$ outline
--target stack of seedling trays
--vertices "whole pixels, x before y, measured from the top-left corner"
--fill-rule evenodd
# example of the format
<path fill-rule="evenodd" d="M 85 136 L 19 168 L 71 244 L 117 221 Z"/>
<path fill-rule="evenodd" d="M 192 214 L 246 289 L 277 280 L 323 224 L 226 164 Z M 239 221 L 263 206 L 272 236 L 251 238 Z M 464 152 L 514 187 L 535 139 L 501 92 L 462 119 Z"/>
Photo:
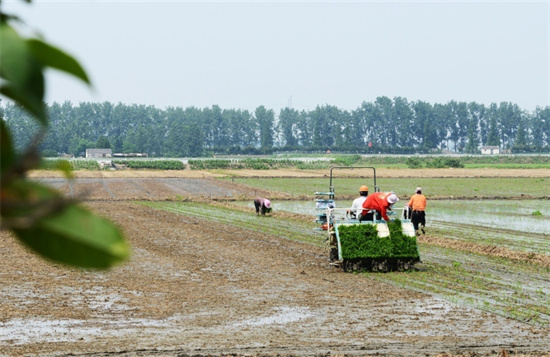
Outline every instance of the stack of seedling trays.
<path fill-rule="evenodd" d="M 417 244 L 416 236 L 403 233 L 401 220 L 397 219 L 391 222 L 378 221 L 349 224 L 342 224 L 336 223 L 334 227 L 339 244 L 339 256 L 341 260 L 340 267 L 345 271 L 371 271 L 375 272 L 404 271 L 413 269 L 415 263 L 420 262 L 420 258 Z"/>

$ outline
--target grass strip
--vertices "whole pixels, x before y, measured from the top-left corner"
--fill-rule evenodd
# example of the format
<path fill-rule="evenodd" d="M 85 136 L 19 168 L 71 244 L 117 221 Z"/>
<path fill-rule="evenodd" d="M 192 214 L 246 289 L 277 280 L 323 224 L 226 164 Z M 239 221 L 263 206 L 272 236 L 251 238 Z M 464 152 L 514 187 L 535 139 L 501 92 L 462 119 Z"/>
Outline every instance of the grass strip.
<path fill-rule="evenodd" d="M 420 186 L 428 199 L 444 197 L 465 198 L 480 198 L 484 197 L 497 198 L 524 197 L 549 197 L 550 178 L 510 178 L 506 177 L 492 178 L 474 178 L 377 178 L 377 185 L 384 191 L 393 191 L 401 198 L 406 198 L 412 196 L 415 187 Z M 313 193 L 317 191 L 328 191 L 329 178 L 288 178 L 234 177 L 229 179 L 237 183 L 260 189 L 283 192 L 298 198 L 312 197 Z M 358 177 L 352 178 L 332 178 L 336 196 L 339 200 L 358 196 L 358 188 L 365 183 L 373 192 L 373 179 L 370 175 L 363 178 Z"/>

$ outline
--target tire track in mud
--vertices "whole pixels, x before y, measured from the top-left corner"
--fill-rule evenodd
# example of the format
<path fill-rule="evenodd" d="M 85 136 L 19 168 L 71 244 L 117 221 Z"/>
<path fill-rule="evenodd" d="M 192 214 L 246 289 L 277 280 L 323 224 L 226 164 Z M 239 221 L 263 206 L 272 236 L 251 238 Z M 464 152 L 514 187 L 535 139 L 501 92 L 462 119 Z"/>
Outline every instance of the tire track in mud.
<path fill-rule="evenodd" d="M 409 356 L 425 356 L 430 351 L 444 350 L 459 353 L 463 351 L 474 352 L 478 354 L 489 353 L 497 346 L 503 349 L 508 346 L 488 343 L 484 344 L 479 341 L 468 343 L 464 341 L 459 345 L 454 345 L 442 339 L 442 342 L 432 342 L 419 344 L 423 347 L 418 349 L 413 343 L 366 344 L 362 346 L 341 344 L 319 345 L 313 344 L 307 348 L 291 347 L 287 350 L 284 346 L 278 345 L 255 347 L 251 348 L 249 343 L 238 349 L 203 349 L 199 350 L 187 349 L 163 350 L 165 356 L 171 356 L 172 351 L 174 356 L 188 355 L 192 356 L 222 355 L 228 353 L 233 353 L 237 356 L 252 355 L 264 356 L 268 353 L 275 353 L 283 356 L 288 352 L 287 356 L 311 355 L 314 350 L 316 354 L 323 353 L 337 353 L 345 355 L 361 355 L 375 353 L 394 355 L 402 353 Z M 335 290 L 327 294 L 338 300 L 346 298 L 346 294 L 360 295 L 368 285 L 362 277 L 349 274 L 334 276 L 312 271 L 318 269 L 314 267 L 306 273 L 312 277 L 310 283 L 317 282 L 321 279 L 330 283 Z M 269 235 L 264 239 L 260 239 L 260 245 L 266 244 L 274 248 L 265 248 L 280 257 L 276 260 L 284 260 L 284 253 L 280 255 L 277 251 L 284 251 L 280 244 L 305 247 L 304 242 L 289 242 L 283 237 L 276 235 Z M 255 234 L 240 234 L 240 232 L 246 232 L 249 228 L 239 226 L 239 221 L 235 226 L 229 230 L 219 227 L 228 236 L 238 235 L 238 242 L 252 242 L 257 243 Z M 212 228 L 212 215 L 206 213 L 204 217 L 197 217 L 197 221 L 203 220 Z M 315 260 L 322 264 L 329 263 L 325 256 L 318 253 Z M 214 221 L 219 222 L 223 225 L 231 225 L 231 217 L 222 222 L 215 217 Z M 538 346 L 530 343 L 525 350 L 530 353 Z M 184 215 L 193 216 L 191 212 L 175 213 L 168 212 L 164 214 Z M 139 356 L 140 351 L 130 351 L 126 356 Z M 288 279 L 296 279 L 294 274 L 285 273 Z M 289 249 L 288 251 L 303 253 L 303 249 Z M 393 323 L 400 318 L 389 315 L 393 319 L 388 322 Z M 151 355 L 150 350 L 144 350 L 143 356 Z M 411 291 L 426 293 L 426 290 L 417 290 L 411 289 Z M 212 268 L 210 264 L 204 267 L 212 272 Z M 393 302 L 389 301 L 383 304 L 394 306 Z M 321 248 L 307 247 L 318 252 Z M 344 296 L 339 295 L 337 291 L 345 291 Z M 261 275 L 262 279 L 271 276 L 269 274 Z M 124 356 L 126 355 L 114 353 L 115 356 Z M 293 254 L 295 259 L 299 257 L 299 255 Z M 498 311 L 489 311 L 498 315 Z M 325 263 L 320 259 L 325 257 Z M 215 274 L 221 274 L 214 269 Z M 434 296 L 433 292 L 427 294 Z M 265 250 L 259 247 L 260 251 Z M 226 268 L 222 264 L 221 268 Z M 350 320 L 353 315 L 349 315 Z"/>
<path fill-rule="evenodd" d="M 525 265 L 525 271 L 514 269 L 514 279 L 510 279 L 510 270 L 508 261 L 494 262 L 491 264 L 483 264 L 483 261 L 474 255 L 465 255 L 459 250 L 455 250 L 452 248 L 443 247 L 435 245 L 431 245 L 431 247 L 444 249 L 451 254 L 445 255 L 440 249 L 436 251 L 424 251 L 422 255 L 428 261 L 442 265 L 451 266 L 459 261 L 461 265 L 474 266 L 483 265 L 483 270 L 499 278 L 494 281 L 501 284 L 504 280 L 513 283 L 519 281 L 523 282 L 532 281 L 539 283 L 546 283 L 550 282 L 550 276 L 545 273 L 548 268 L 543 268 L 537 269 L 538 265 Z M 522 289 L 534 291 L 536 289 L 525 285 Z M 533 270 L 539 271 L 539 274 L 533 273 Z M 469 251 L 463 251 L 467 253 L 473 253 Z M 527 269 L 532 267 L 535 269 Z M 493 256 L 487 256 L 490 258 Z"/>
<path fill-rule="evenodd" d="M 110 197 L 114 199 L 115 197 L 114 195 L 109 188 L 105 180 L 102 179 L 101 182 L 103 186 L 107 192 L 110 196 Z"/>
<path fill-rule="evenodd" d="M 521 262 L 510 262 L 489 256 L 485 258 L 481 255 L 475 254 L 437 245 L 425 245 L 420 243 L 422 262 L 421 268 L 422 273 L 403 281 L 391 276 L 380 277 L 381 281 L 386 278 L 400 286 L 406 286 L 415 291 L 430 293 L 452 302 L 490 312 L 504 317 L 511 318 L 536 326 L 550 326 L 550 312 L 547 303 L 550 290 L 549 269 L 533 264 L 526 265 Z"/>
<path fill-rule="evenodd" d="M 262 326 L 242 330 L 230 330 L 206 329 L 208 319 L 227 319 L 227 324 L 215 322 L 222 328 L 234 326 L 235 318 L 233 311 L 243 311 L 251 316 L 266 314 L 270 311 L 261 305 L 256 309 L 242 310 L 243 301 L 225 307 L 234 291 L 228 290 L 226 295 L 219 297 L 215 296 L 226 281 L 222 279 L 213 280 L 214 276 L 222 276 L 233 268 L 222 259 L 217 259 L 214 264 L 207 254 L 215 251 L 217 245 L 214 241 L 231 241 L 236 237 L 242 237 L 243 247 L 222 246 L 237 254 L 247 252 L 246 242 L 261 239 L 264 232 L 258 237 L 251 227 L 231 226 L 231 218 L 217 226 L 211 216 L 197 219 L 200 229 L 179 232 L 184 227 L 192 227 L 188 223 L 198 224 L 192 219 L 186 219 L 185 215 L 171 217 L 160 223 L 157 215 L 146 214 L 142 215 L 129 210 L 120 209 L 131 204 L 112 205 L 105 203 L 103 212 L 108 216 L 115 216 L 119 219 L 140 238 L 136 242 L 149 242 L 139 251 L 141 259 L 148 263 L 157 263 L 158 254 L 145 255 L 145 253 L 158 251 L 169 255 L 170 259 L 156 270 L 151 269 L 151 265 L 143 265 L 143 275 L 136 275 L 129 279 L 124 278 L 126 274 L 134 274 L 139 266 L 128 267 L 125 274 L 111 278 L 113 286 L 118 286 L 122 283 L 127 284 L 127 289 L 147 292 L 138 298 L 151 300 L 150 305 L 135 305 L 143 308 L 135 311 L 139 313 L 158 313 L 160 318 L 165 317 L 155 310 L 162 308 L 162 294 L 150 287 L 159 284 L 159 280 L 171 278 L 170 289 L 160 290 L 165 294 L 173 294 L 178 297 L 170 308 L 175 311 L 188 310 L 201 312 L 205 309 L 213 311 L 214 315 L 195 315 L 205 322 L 196 323 L 192 321 L 179 325 L 173 340 L 161 339 L 169 321 L 162 319 L 163 327 L 147 335 L 146 331 L 140 330 L 126 341 L 119 339 L 108 341 L 99 337 L 95 340 L 82 341 L 74 340 L 73 351 L 83 351 L 76 355 L 102 356 L 146 356 L 154 355 L 175 356 L 205 356 L 230 354 L 240 356 L 276 354 L 289 356 L 312 355 L 358 355 L 373 354 L 418 356 L 435 355 L 443 351 L 470 356 L 477 354 L 495 355 L 498 351 L 511 345 L 497 342 L 512 341 L 521 346 L 515 351 L 524 351 L 532 356 L 539 356 L 533 350 L 546 351 L 548 346 L 537 342 L 536 336 L 533 332 L 517 335 L 527 329 L 521 324 L 512 324 L 506 319 L 494 319 L 498 324 L 481 325 L 494 316 L 480 315 L 479 311 L 469 314 L 463 308 L 456 308 L 459 312 L 434 321 L 417 312 L 409 313 L 414 307 L 407 306 L 400 308 L 397 302 L 403 295 L 414 296 L 420 305 L 426 306 L 425 295 L 397 288 L 384 284 L 385 289 L 376 290 L 376 299 L 385 299 L 369 310 L 369 315 L 355 325 L 348 324 L 359 312 L 348 307 L 354 304 L 363 304 L 361 308 L 370 308 L 365 302 L 365 296 L 372 298 L 368 291 L 373 285 L 370 277 L 339 273 L 331 275 L 336 270 L 321 269 L 328 261 L 319 248 L 308 242 L 292 241 L 281 235 L 272 227 L 274 233 L 265 236 L 266 243 L 258 242 L 263 249 L 259 249 L 256 262 L 259 268 L 272 267 L 273 271 L 257 272 L 252 265 L 249 274 L 242 276 L 240 283 L 247 284 L 252 280 L 257 283 L 249 288 L 260 299 L 264 298 L 262 294 L 268 285 L 278 281 L 290 298 L 284 302 L 295 299 L 298 307 L 312 302 L 311 310 L 330 304 L 333 311 L 343 311 L 340 319 L 335 316 L 330 317 L 336 322 L 324 323 L 328 327 L 321 331 L 324 320 L 317 320 L 313 323 L 301 325 L 299 329 L 290 324 L 271 329 L 264 328 L 265 334 L 279 339 L 271 344 L 253 333 Z M 194 256 L 201 257 L 205 254 L 205 261 L 197 261 L 198 267 L 193 265 L 194 271 L 183 264 L 179 270 L 188 269 L 204 275 L 204 281 L 193 283 L 192 279 L 175 278 L 171 273 L 174 269 L 174 263 L 189 259 L 176 248 L 180 245 L 185 245 L 176 239 L 177 234 L 187 233 L 193 240 L 192 246 L 199 249 Z M 300 274 L 305 256 L 294 253 L 294 248 L 304 250 L 322 265 L 306 269 L 307 275 Z M 331 277 L 339 283 L 353 299 L 344 297 L 332 290 Z M 49 343 L 57 355 L 70 351 L 63 342 Z M 379 340 L 372 342 L 369 335 L 373 330 L 365 328 L 371 320 L 378 322 L 374 333 Z M 274 218 L 301 220 L 300 216 L 276 212 Z M 310 284 L 311 288 L 300 295 L 292 286 L 302 284 Z M 405 331 L 401 330 L 399 335 L 394 333 L 410 316 L 414 317 Z M 418 340 L 419 336 L 407 335 L 418 330 L 432 334 L 427 338 Z M 183 300 L 184 295 L 175 295 L 186 288 L 195 299 Z M 181 348 L 193 346 L 193 341 L 205 341 L 204 345 L 211 348 Z M 364 325 L 356 335 L 346 333 L 359 324 Z M 218 257 L 228 257 L 227 249 L 220 249 Z M 105 279 L 99 277 L 90 283 L 101 285 Z M 210 245 L 203 248 L 201 238 L 210 240 Z M 92 319 L 89 323 L 91 327 L 99 326 L 105 329 L 109 326 L 96 325 Z M 150 345 L 144 346 L 143 341 L 148 338 L 154 342 Z M 268 292 L 278 297 L 280 291 L 273 289 Z M 249 208 L 243 207 L 241 211 L 254 215 Z M 38 351 L 43 348 L 43 341 L 37 341 Z M 274 299 L 272 306 L 280 306 L 280 300 Z M 235 339 L 243 335 L 250 340 L 245 341 Z M 314 288 L 323 285 L 323 278 L 327 279 L 325 288 Z M 458 329 L 447 335 L 445 331 L 450 328 Z M 242 274 L 242 270 L 235 270 L 235 278 Z M 110 318 L 116 321 L 120 316 L 110 314 Z M 280 244 L 292 249 L 282 251 Z M 262 265 L 267 257 L 271 265 Z M 196 334 L 189 332 L 190 328 L 201 332 Z M 135 312 L 129 312 L 124 316 L 133 317 Z M 311 222 L 312 216 L 306 216 L 305 221 Z M 285 252 L 293 257 L 286 261 Z M 400 304 L 411 304 L 412 298 Z M 299 343 L 301 337 L 310 342 Z M 86 351 L 82 346 L 85 344 L 91 345 Z M 177 226 L 178 221 L 184 221 L 185 225 Z M 460 328 L 465 325 L 472 333 Z M 385 314 L 387 319 L 379 317 L 379 313 Z M 65 300 L 60 296 L 58 300 L 60 304 Z M 219 238 L 211 238 L 217 234 L 221 234 Z M 386 339 L 389 343 L 377 343 Z M 213 278 L 207 282 L 206 275 Z M 95 309 L 93 314 L 103 312 Z M 268 223 L 271 219 L 259 220 Z M 226 344 L 219 348 L 214 348 L 220 344 Z M 292 229 L 292 224 L 288 224 L 288 229 Z M 92 353 L 88 351 L 107 351 Z M 293 268 L 287 268 L 290 262 Z M 77 279 L 65 279 L 70 282 Z M 219 204 L 227 208 L 227 204 Z M 108 203 L 113 200 L 104 200 Z M 250 267 L 249 263 L 244 269 Z"/>
<path fill-rule="evenodd" d="M 433 277 L 431 282 L 425 281 L 418 277 L 404 284 L 414 291 L 431 294 L 435 294 L 445 299 L 454 296 L 451 300 L 457 299 L 467 306 L 473 306 L 469 301 L 483 301 L 487 306 L 478 306 L 479 303 L 474 303 L 474 307 L 505 317 L 511 317 L 507 310 L 510 306 L 501 301 L 503 292 L 515 294 L 517 281 L 528 281 L 534 284 L 533 288 L 521 289 L 525 293 L 530 293 L 534 298 L 522 297 L 519 304 L 512 305 L 517 314 L 521 316 L 531 316 L 536 309 L 540 310 L 540 314 L 535 323 L 545 326 L 550 322 L 550 318 L 542 312 L 545 308 L 541 301 L 541 297 L 537 295 L 541 286 L 548 285 L 542 276 L 535 274 L 520 274 L 502 269 L 498 269 L 499 263 L 477 260 L 471 256 L 458 253 L 457 259 L 441 257 L 441 254 L 432 254 L 428 260 L 444 267 L 446 261 L 450 267 L 458 260 L 462 262 L 463 266 L 476 266 L 483 272 L 480 276 L 479 272 L 464 273 L 463 279 L 457 279 L 463 283 L 457 285 L 454 280 L 458 278 L 454 274 Z M 447 240 L 433 237 L 420 236 L 419 240 L 431 246 L 460 251 L 453 247 L 449 247 L 441 242 Z M 255 229 L 246 226 L 246 222 L 222 216 L 213 218 L 218 222 L 248 229 Z M 184 214 L 197 215 L 195 212 L 190 212 L 189 208 L 179 208 L 163 204 L 164 209 L 177 214 Z M 260 239 L 262 244 L 269 244 L 280 249 L 289 249 L 280 244 Z M 212 213 L 205 212 L 198 215 L 205 219 L 212 218 Z M 323 254 L 316 254 L 318 258 L 325 258 L 328 265 L 328 251 Z M 250 213 L 250 210 L 242 206 L 237 206 L 240 212 Z M 279 233 L 273 236 L 274 239 L 289 239 Z M 467 286 L 471 278 L 480 287 Z M 529 322 L 530 318 L 526 317 L 518 320 Z M 222 208 L 227 209 L 227 205 L 217 204 Z M 258 240 L 248 237 L 249 241 L 257 242 Z M 376 280 L 385 281 L 384 276 Z M 529 308 L 522 308 L 521 304 L 525 304 Z M 492 290 L 485 287 L 494 286 Z M 342 287 L 350 288 L 344 284 Z M 298 251 L 303 253 L 303 249 Z"/>
<path fill-rule="evenodd" d="M 498 357 L 526 355 L 530 357 L 548 357 L 550 352 L 544 352 L 547 347 L 544 343 L 537 346 L 517 344 L 511 349 L 509 345 L 501 344 L 461 344 L 450 348 L 443 343 L 419 346 L 415 344 L 397 343 L 371 343 L 366 346 L 362 345 L 340 344 L 309 346 L 305 348 L 290 346 L 266 346 L 224 349 L 148 349 L 101 352 L 92 354 L 78 354 L 83 357 L 107 357 L 111 356 L 120 357 L 137 357 L 148 356 L 179 357 L 246 356 L 250 357 L 271 356 L 285 357 L 316 356 L 323 356 L 327 357 L 334 356 L 342 357 L 361 356 L 398 356 L 423 357 L 427 356 L 448 357 Z M 533 352 L 533 347 L 538 348 L 539 352 Z"/>
<path fill-rule="evenodd" d="M 550 268 L 550 256 L 541 253 L 527 252 L 522 252 L 511 250 L 505 247 L 491 246 L 468 242 L 459 241 L 455 239 L 438 237 L 429 235 L 422 235 L 417 238 L 418 243 L 438 246 L 455 250 L 466 251 L 492 257 L 504 258 L 510 260 L 535 264 L 546 268 Z"/>
<path fill-rule="evenodd" d="M 131 185 L 135 187 L 141 192 L 143 192 L 150 197 L 155 197 L 149 191 L 139 185 L 135 180 L 131 179 L 129 179 L 125 180 L 131 184 Z"/>

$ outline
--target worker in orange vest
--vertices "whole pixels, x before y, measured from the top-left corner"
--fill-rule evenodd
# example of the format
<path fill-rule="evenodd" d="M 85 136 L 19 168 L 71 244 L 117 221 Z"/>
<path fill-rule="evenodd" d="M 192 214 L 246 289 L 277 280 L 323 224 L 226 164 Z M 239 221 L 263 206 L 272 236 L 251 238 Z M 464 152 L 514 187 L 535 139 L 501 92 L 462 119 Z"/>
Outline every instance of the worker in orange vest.
<path fill-rule="evenodd" d="M 411 220 L 413 224 L 415 231 L 416 235 L 418 235 L 419 225 L 421 225 L 421 230 L 424 235 L 425 233 L 425 210 L 427 203 L 427 199 L 422 193 L 421 187 L 416 187 L 416 193 L 411 198 L 408 203 L 408 206 L 412 209 Z"/>
<path fill-rule="evenodd" d="M 387 215 L 387 210 L 391 210 L 391 206 L 400 200 L 399 199 L 394 192 L 379 192 L 369 195 L 363 204 L 363 212 L 360 221 L 373 220 L 374 216 L 374 210 L 379 215 L 386 221 L 390 220 Z"/>

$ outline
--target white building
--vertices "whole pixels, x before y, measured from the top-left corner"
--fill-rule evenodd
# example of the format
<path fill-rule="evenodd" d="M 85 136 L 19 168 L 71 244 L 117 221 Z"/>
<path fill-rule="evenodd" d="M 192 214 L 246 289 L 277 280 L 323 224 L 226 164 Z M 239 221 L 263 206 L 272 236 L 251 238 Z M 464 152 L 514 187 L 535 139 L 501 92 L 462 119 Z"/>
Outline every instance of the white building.
<path fill-rule="evenodd" d="M 112 157 L 112 150 L 110 149 L 86 149 L 86 158 L 103 158 Z"/>
<path fill-rule="evenodd" d="M 496 155 L 500 154 L 500 150 L 499 146 L 482 146 L 481 149 L 481 154 L 488 155 Z"/>

